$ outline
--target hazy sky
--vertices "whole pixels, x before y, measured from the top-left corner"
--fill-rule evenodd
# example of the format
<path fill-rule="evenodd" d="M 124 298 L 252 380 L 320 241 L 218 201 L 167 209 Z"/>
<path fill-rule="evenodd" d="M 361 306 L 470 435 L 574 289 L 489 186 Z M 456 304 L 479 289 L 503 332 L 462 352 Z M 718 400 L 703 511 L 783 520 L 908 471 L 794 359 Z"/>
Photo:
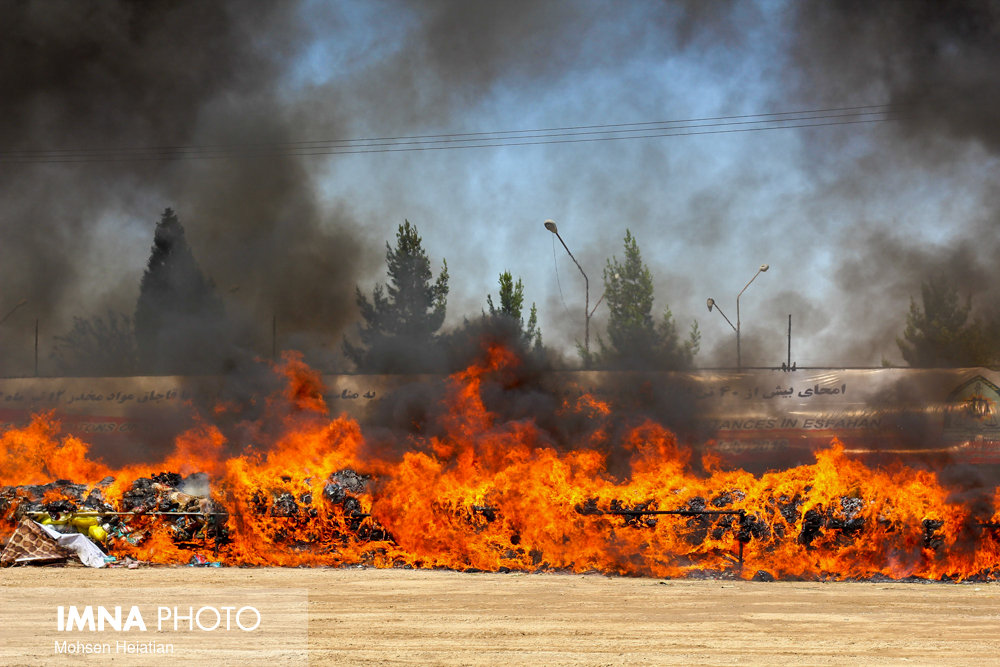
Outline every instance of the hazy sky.
<path fill-rule="evenodd" d="M 778 365 L 785 359 L 787 318 L 793 317 L 792 358 L 801 366 L 901 363 L 896 345 L 910 300 L 933 272 L 945 273 L 981 306 L 997 300 L 998 197 L 1000 10 L 995 2 L 415 2 L 93 3 L 69 1 L 6 3 L 0 8 L 0 207 L 0 318 L 22 298 L 29 301 L 1 326 L 3 374 L 26 371 L 35 318 L 44 338 L 67 328 L 71 316 L 133 311 L 156 220 L 167 205 L 176 210 L 200 265 L 232 305 L 258 320 L 265 341 L 276 313 L 285 346 L 308 345 L 319 364 L 336 368 L 341 334 L 353 330 L 355 284 L 367 292 L 385 278 L 384 246 L 405 218 L 417 225 L 436 270 L 446 257 L 451 277 L 448 324 L 479 314 L 504 269 L 524 279 L 527 300 L 537 302 L 545 343 L 568 349 L 583 336 L 583 280 L 542 221 L 551 217 L 589 276 L 592 304 L 600 295 L 605 260 L 621 253 L 626 227 L 635 235 L 656 282 L 656 311 L 669 306 L 682 329 L 697 318 L 703 335 L 700 366 L 735 364 L 735 338 L 724 320 L 704 307 L 711 295 L 735 323 L 735 297 L 763 262 L 771 266 L 741 298 L 745 365 Z M 892 104 L 884 122 L 609 141 L 421 151 L 297 156 L 298 142 L 562 128 L 853 107 Z M 270 145 L 267 158 L 130 159 L 129 148 L 248 146 Z M 602 331 L 605 308 L 592 321 L 592 338 Z"/>

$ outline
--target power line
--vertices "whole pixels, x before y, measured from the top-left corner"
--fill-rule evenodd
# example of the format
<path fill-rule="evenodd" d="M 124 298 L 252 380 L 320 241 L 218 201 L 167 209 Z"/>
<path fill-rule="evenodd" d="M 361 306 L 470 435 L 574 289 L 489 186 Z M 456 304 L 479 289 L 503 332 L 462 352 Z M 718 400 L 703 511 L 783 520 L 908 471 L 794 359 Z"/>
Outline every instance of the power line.
<path fill-rule="evenodd" d="M 241 144 L 201 146 L 41 151 L 16 151 L 0 154 L 0 162 L 23 163 L 120 161 L 180 159 L 214 159 L 240 157 L 265 157 L 277 155 L 291 155 L 304 156 L 474 148 L 648 138 L 689 134 L 704 134 L 741 130 L 746 131 L 884 121 L 887 109 L 860 111 L 871 107 L 822 110 L 815 112 L 781 112 L 781 116 L 796 115 L 778 119 L 761 117 L 780 114 L 761 114 L 754 119 L 705 124 L 717 118 L 696 119 L 684 121 L 656 121 L 640 123 L 595 125 L 537 130 L 510 130 L 498 132 L 442 135 L 422 135 L 381 139 L 358 139 L 262 144 Z M 730 130 L 718 129 L 751 124 L 759 126 Z M 828 120 L 833 121 L 806 124 L 801 121 Z M 828 111 L 849 111 L 830 115 Z M 746 115 L 732 118 L 750 118 L 755 116 Z M 718 128 L 709 131 L 701 128 Z"/>
<path fill-rule="evenodd" d="M 295 146 L 304 143 L 317 144 L 312 146 L 299 146 L 295 151 L 326 149 L 338 150 L 343 149 L 378 148 L 438 144 L 459 144 L 475 141 L 505 142 L 494 145 L 524 145 L 514 140 L 578 137 L 644 132 L 656 130 L 674 130 L 737 126 L 766 123 L 789 123 L 793 121 L 820 120 L 835 118 L 856 118 L 875 115 L 885 115 L 885 110 L 836 114 L 800 115 L 794 118 L 733 121 L 718 123 L 700 123 L 701 118 L 697 121 L 661 121 L 629 124 L 636 127 L 625 127 L 621 124 L 600 126 L 585 126 L 590 131 L 579 131 L 585 128 L 560 128 L 556 130 L 515 130 L 490 133 L 473 133 L 469 135 L 429 135 L 388 139 L 315 141 L 311 142 L 296 142 Z M 260 147 L 290 147 L 294 144 L 260 145 Z M 210 150 L 196 147 L 175 150 L 184 151 Z M 521 133 L 516 136 L 501 137 L 497 135 L 516 133 Z M 591 130 L 597 127 L 613 128 L 615 129 Z M 305 155 L 326 153 L 295 153 Z M 649 127 L 654 125 L 668 125 L 665 127 Z M 466 140 L 458 137 L 472 136 Z M 473 147 L 485 147 L 481 143 Z M 370 143 L 347 143 L 364 141 Z M 614 139 L 631 137 L 610 137 Z"/>
<path fill-rule="evenodd" d="M 890 104 L 712 117 L 690 119 L 556 127 L 536 129 L 352 139 L 317 140 L 275 143 L 258 143 L 144 147 L 34 150 L 14 150 L 0 153 L 0 164 L 22 164 L 116 162 L 206 159 L 235 159 L 286 156 L 302 157 L 353 154 L 453 150 L 458 149 L 616 141 L 681 136 L 689 136 L 883 122 L 900 119 Z"/>
<path fill-rule="evenodd" d="M 765 127 L 709 130 L 705 131 L 665 132 L 625 136 L 558 139 L 550 137 L 543 140 L 529 141 L 513 141 L 437 146 L 417 146 L 347 147 L 308 151 L 271 151 L 186 154 L 180 153 L 102 157 L 68 157 L 35 159 L 27 158 L 8 158 L 0 153 L 0 163 L 11 164 L 78 163 L 154 161 L 240 159 L 286 156 L 301 157 L 378 153 L 436 151 L 478 148 L 599 142 L 668 137 L 767 131 L 771 130 L 887 122 L 899 118 L 880 118 L 874 119 L 816 123 L 804 123 Z"/>
<path fill-rule="evenodd" d="M 354 144 L 364 142 L 390 142 L 432 139 L 451 139 L 465 137 L 481 139 L 486 136 L 544 133 L 622 128 L 618 131 L 634 131 L 625 128 L 641 128 L 656 125 L 672 125 L 682 123 L 698 123 L 715 121 L 770 122 L 790 119 L 768 118 L 793 115 L 822 114 L 837 112 L 855 112 L 863 114 L 888 113 L 893 105 L 869 105 L 865 106 L 828 108 L 824 109 L 708 117 L 691 119 L 683 119 L 607 124 L 601 124 L 484 132 L 396 136 L 349 139 L 311 140 L 287 142 L 160 146 L 115 148 L 111 149 L 99 148 L 7 151 L 8 155 L 25 155 L 98 154 L 122 151 L 174 151 L 227 149 L 239 147 L 255 148 L 294 147 L 312 148 L 326 144 Z M 741 121 L 750 118 L 756 121 Z"/>

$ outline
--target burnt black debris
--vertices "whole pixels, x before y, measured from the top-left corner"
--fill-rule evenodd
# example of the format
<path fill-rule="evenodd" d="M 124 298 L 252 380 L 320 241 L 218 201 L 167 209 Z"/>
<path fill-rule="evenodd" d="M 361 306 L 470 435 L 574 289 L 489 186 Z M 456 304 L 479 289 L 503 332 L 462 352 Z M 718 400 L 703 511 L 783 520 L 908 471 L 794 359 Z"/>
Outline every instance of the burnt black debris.
<path fill-rule="evenodd" d="M 792 498 L 782 495 L 777 500 L 777 507 L 782 516 L 789 525 L 793 525 L 797 523 L 801 515 L 800 510 L 804 503 L 798 495 Z"/>
<path fill-rule="evenodd" d="M 943 537 L 938 532 L 943 526 L 945 522 L 938 520 L 926 519 L 922 522 L 923 534 L 923 544 L 924 548 L 936 550 L 943 545 Z"/>
<path fill-rule="evenodd" d="M 180 486 L 183 483 L 184 479 L 179 473 L 173 472 L 162 472 L 155 474 L 150 478 L 152 482 L 175 488 Z"/>
<path fill-rule="evenodd" d="M 108 476 L 92 488 L 63 479 L 57 480 L 46 484 L 0 487 L 0 516 L 15 523 L 25 516 L 41 521 L 45 514 L 54 519 L 61 513 L 81 511 L 113 511 L 112 507 L 104 502 L 101 490 L 114 480 Z M 52 500 L 44 500 L 54 496 L 60 496 Z"/>
<path fill-rule="evenodd" d="M 327 475 L 319 494 L 302 490 L 301 484 L 313 485 L 313 477 L 297 480 L 290 476 L 280 476 L 272 487 L 254 490 L 249 500 L 250 516 L 243 518 L 253 523 L 256 516 L 274 520 L 257 522 L 253 529 L 263 533 L 275 544 L 301 551 L 310 550 L 315 542 L 338 541 L 342 544 L 394 543 L 392 536 L 364 509 L 365 496 L 372 478 L 350 469 L 342 469 Z M 374 544 L 367 553 L 372 558 L 385 555 L 384 545 Z"/>
<path fill-rule="evenodd" d="M 605 512 L 598 507 L 598 500 L 595 498 L 590 498 L 582 503 L 577 503 L 574 507 L 574 511 L 584 516 L 593 515 L 601 515 Z"/>
<path fill-rule="evenodd" d="M 868 531 L 920 530 L 917 545 L 928 551 L 941 551 L 945 543 L 944 522 L 932 517 L 915 526 L 903 527 L 891 519 L 892 513 L 875 516 L 863 497 L 839 496 L 806 509 L 804 499 L 776 493 L 751 509 L 744 507 L 745 492 L 731 488 L 712 494 L 691 497 L 672 506 L 663 506 L 663 497 L 638 500 L 587 498 L 571 507 L 582 521 L 592 521 L 610 531 L 673 531 L 678 539 L 696 548 L 685 554 L 663 554 L 680 566 L 697 568 L 699 559 L 714 554 L 732 565 L 732 573 L 719 573 L 716 559 L 702 571 L 709 576 L 737 576 L 744 563 L 744 548 L 751 543 L 756 551 L 779 547 L 782 541 L 795 541 L 811 550 L 835 548 L 864 540 Z M 217 551 L 228 542 L 228 514 L 211 496 L 207 476 L 163 472 L 133 480 L 116 508 L 107 502 L 106 491 L 114 478 L 106 478 L 92 487 L 65 479 L 43 484 L 0 488 L 0 513 L 9 524 L 27 515 L 34 517 L 47 516 L 65 523 L 67 515 L 97 514 L 111 539 L 140 544 L 155 531 L 166 529 L 175 546 L 196 550 L 211 546 Z M 304 552 L 314 548 L 317 543 L 363 546 L 359 562 L 367 564 L 388 561 L 401 565 L 407 560 L 394 554 L 395 539 L 367 509 L 374 484 L 372 478 L 347 468 L 326 475 L 301 479 L 278 477 L 273 484 L 255 491 L 237 523 L 262 534 L 276 546 Z M 470 533 L 499 529 L 502 536 L 508 526 L 502 507 L 480 502 L 439 502 L 432 509 L 464 521 Z M 524 543 L 515 525 L 510 525 L 509 538 L 496 541 L 497 553 L 511 566 L 540 571 L 550 569 L 550 560 L 538 549 Z M 972 524 L 982 539 L 1000 540 L 1000 525 L 988 522 Z M 753 580 L 770 581 L 774 576 L 761 570 Z M 980 573 L 984 580 L 994 580 L 995 572 L 991 568 Z M 638 567 L 642 564 L 638 552 L 632 562 Z"/>
<path fill-rule="evenodd" d="M 766 522 L 755 515 L 745 515 L 739 526 L 738 538 L 742 543 L 747 543 L 752 539 L 763 541 L 771 538 L 771 530 L 769 526 Z"/>
<path fill-rule="evenodd" d="M 351 469 L 343 469 L 329 475 L 327 483 L 324 487 L 323 493 L 327 500 L 333 504 L 342 504 L 346 498 L 352 496 L 356 497 L 364 493 L 370 477 L 359 474 Z"/>
<path fill-rule="evenodd" d="M 155 498 L 155 493 L 152 488 L 153 481 L 149 478 L 141 477 L 133 481 L 131 487 L 122 494 L 122 507 L 124 511 L 140 513 L 151 510 L 156 503 Z"/>
<path fill-rule="evenodd" d="M 826 521 L 821 504 L 817 507 L 807 510 L 802 519 L 802 527 L 798 537 L 798 542 L 809 547 L 815 539 L 819 537 Z"/>
<path fill-rule="evenodd" d="M 203 485 L 203 480 L 188 480 L 177 472 L 160 472 L 147 478 L 142 477 L 135 479 L 130 487 L 122 496 L 122 506 L 124 510 L 138 515 L 147 514 L 161 516 L 169 525 L 173 542 L 178 546 L 194 548 L 204 546 L 210 541 L 215 551 L 228 540 L 228 532 L 225 525 L 227 517 L 223 507 L 207 496 L 201 496 L 181 491 L 179 487 L 190 488 Z M 135 544 L 142 540 L 136 533 L 123 531 L 123 537 Z M 148 537 L 148 528 L 141 532 L 142 537 Z"/>
<path fill-rule="evenodd" d="M 104 478 L 93 487 L 88 495 L 84 500 L 84 505 L 88 507 L 111 507 L 106 502 L 103 495 L 104 491 L 115 479 L 111 475 Z"/>
<path fill-rule="evenodd" d="M 293 495 L 288 492 L 282 492 L 274 497 L 268 514 L 273 517 L 292 517 L 298 515 L 299 511 L 299 507 Z"/>
<path fill-rule="evenodd" d="M 711 500 L 711 505 L 716 508 L 723 508 L 731 506 L 735 502 L 745 499 L 745 493 L 738 489 L 721 492 Z"/>
<path fill-rule="evenodd" d="M 843 534 L 848 535 L 854 534 L 859 532 L 865 527 L 865 520 L 860 514 L 864 506 L 864 502 L 862 499 L 853 497 L 843 497 L 839 499 L 840 511 L 836 512 L 831 509 L 831 514 L 827 521 L 827 527 L 833 529 L 840 530 Z"/>
<path fill-rule="evenodd" d="M 335 507 L 339 505 L 344 515 L 347 519 L 347 528 L 364 540 L 381 541 L 387 538 L 388 534 L 382 527 L 372 520 L 365 521 L 370 516 L 364 511 L 360 498 L 366 491 L 371 478 L 350 469 L 343 469 L 329 475 L 323 490 L 323 496 L 329 503 Z"/>
<path fill-rule="evenodd" d="M 480 515 L 485 519 L 487 523 L 491 523 L 497 519 L 497 509 L 493 507 L 481 505 L 473 505 L 471 509 L 472 513 Z"/>

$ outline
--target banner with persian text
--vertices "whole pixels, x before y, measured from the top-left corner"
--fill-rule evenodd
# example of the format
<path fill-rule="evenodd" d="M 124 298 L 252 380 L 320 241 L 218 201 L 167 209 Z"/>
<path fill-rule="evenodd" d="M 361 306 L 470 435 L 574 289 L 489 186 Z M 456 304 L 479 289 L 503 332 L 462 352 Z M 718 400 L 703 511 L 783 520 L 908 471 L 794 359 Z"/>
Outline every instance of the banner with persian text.
<path fill-rule="evenodd" d="M 698 371 L 683 373 L 552 372 L 539 379 L 539 389 L 565 401 L 586 393 L 609 403 L 612 409 L 648 416 L 674 428 L 685 441 L 710 448 L 728 461 L 780 459 L 784 463 L 810 463 L 812 452 L 838 437 L 849 451 L 867 455 L 941 456 L 974 463 L 1000 463 L 1000 421 L 998 415 L 1000 372 L 982 368 L 961 369 L 868 369 L 775 371 Z M 154 438 L 171 438 L 193 423 L 194 414 L 228 400 L 252 402 L 265 398 L 248 391 L 234 393 L 225 377 L 125 377 L 117 378 L 0 378 L 0 428 L 25 425 L 35 413 L 52 412 L 64 432 L 78 436 L 92 444 L 95 453 L 143 447 Z M 345 415 L 371 425 L 387 413 L 376 408 L 388 401 L 404 404 L 413 397 L 439 393 L 443 378 L 434 376 L 324 375 L 327 403 L 333 416 Z"/>

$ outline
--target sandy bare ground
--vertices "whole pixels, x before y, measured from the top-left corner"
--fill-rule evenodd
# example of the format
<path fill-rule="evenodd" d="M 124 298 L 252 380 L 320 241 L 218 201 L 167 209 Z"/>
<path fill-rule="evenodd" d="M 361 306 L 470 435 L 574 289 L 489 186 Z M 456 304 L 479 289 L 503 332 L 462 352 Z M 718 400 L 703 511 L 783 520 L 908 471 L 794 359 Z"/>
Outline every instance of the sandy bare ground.
<path fill-rule="evenodd" d="M 200 594 L 237 590 L 249 600 L 255 592 L 302 590 L 307 593 L 308 637 L 306 651 L 282 652 L 284 640 L 271 638 L 257 646 L 244 637 L 242 649 L 252 648 L 254 659 L 215 659 L 202 664 L 429 665 L 587 665 L 670 664 L 693 665 L 775 664 L 844 665 L 871 664 L 971 665 L 1000 663 L 1000 584 L 821 583 L 667 580 L 559 574 L 475 574 L 435 571 L 352 569 L 207 569 L 184 567 L 103 570 L 25 567 L 0 571 L 4 594 L 2 625 L 35 626 L 45 641 L 29 641 L 24 632 L 3 635 L 2 664 L 161 664 L 126 656 L 53 656 L 51 618 L 30 620 L 26 608 L 40 604 L 49 611 L 90 591 L 127 588 L 139 591 L 196 591 Z M 18 598 L 18 591 L 31 591 L 32 601 Z M 198 664 L 188 656 L 182 664 Z"/>

